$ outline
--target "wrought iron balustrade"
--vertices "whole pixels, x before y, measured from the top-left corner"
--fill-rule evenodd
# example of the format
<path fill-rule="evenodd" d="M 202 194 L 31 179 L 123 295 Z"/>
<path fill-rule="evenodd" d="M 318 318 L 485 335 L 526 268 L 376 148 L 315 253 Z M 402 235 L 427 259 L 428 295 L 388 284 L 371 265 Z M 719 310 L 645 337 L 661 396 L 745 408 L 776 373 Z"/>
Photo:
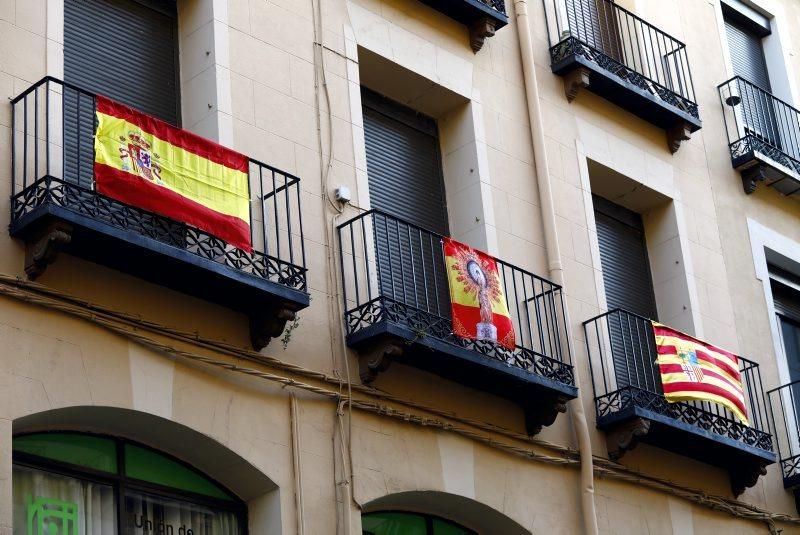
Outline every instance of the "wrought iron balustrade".
<path fill-rule="evenodd" d="M 774 462 L 773 444 L 769 426 L 768 413 L 758 364 L 739 356 L 740 370 L 749 425 L 738 420 L 729 410 L 718 404 L 705 401 L 668 402 L 664 396 L 660 374 L 656 363 L 657 353 L 651 319 L 620 309 L 615 309 L 588 320 L 583 323 L 594 391 L 598 427 L 609 431 L 609 452 L 612 457 L 620 457 L 640 440 L 729 469 L 735 494 L 754 484 L 764 465 Z"/>
<path fill-rule="evenodd" d="M 719 94 L 733 167 L 741 172 L 744 188 L 747 193 L 752 193 L 761 181 L 787 195 L 800 194 L 800 111 L 757 85 L 737 76 L 718 86 Z"/>
<path fill-rule="evenodd" d="M 11 201 L 11 234 L 27 242 L 26 271 L 32 279 L 40 275 L 61 247 L 68 252 L 220 303 L 260 317 L 274 310 L 285 316 L 308 305 L 303 228 L 298 178 L 261 162 L 249 159 L 251 252 L 237 248 L 203 230 L 104 196 L 97 191 L 94 174 L 94 139 L 96 126 L 95 95 L 76 86 L 47 76 L 12 100 Z M 283 322 L 269 327 L 273 334 Z"/>
<path fill-rule="evenodd" d="M 498 271 L 514 326 L 516 347 L 512 350 L 493 342 L 471 340 L 454 335 L 442 236 L 377 210 L 372 210 L 356 217 L 338 227 L 346 328 L 348 343 L 374 357 L 376 344 L 380 346 L 380 358 L 362 361 L 362 379 L 369 381 L 386 361 L 386 339 L 391 338 L 388 356 L 403 359 L 425 369 L 513 398 L 521 398 L 531 385 L 545 391 L 561 405 L 576 395 L 565 322 L 561 288 L 549 281 L 501 260 L 497 260 Z M 501 377 L 492 388 L 492 374 Z M 529 429 L 541 427 L 540 423 L 529 425 Z"/>
<path fill-rule="evenodd" d="M 794 490 L 800 507 L 800 379 L 768 391 L 768 395 L 775 436 L 779 462 L 781 466 L 785 487 Z"/>
<path fill-rule="evenodd" d="M 543 0 L 553 73 L 565 76 L 565 91 L 570 102 L 576 97 L 580 88 L 585 87 L 667 131 L 670 148 L 675 153 L 682 140 L 689 139 L 689 135 L 701 127 L 700 118 L 685 44 L 610 0 Z"/>

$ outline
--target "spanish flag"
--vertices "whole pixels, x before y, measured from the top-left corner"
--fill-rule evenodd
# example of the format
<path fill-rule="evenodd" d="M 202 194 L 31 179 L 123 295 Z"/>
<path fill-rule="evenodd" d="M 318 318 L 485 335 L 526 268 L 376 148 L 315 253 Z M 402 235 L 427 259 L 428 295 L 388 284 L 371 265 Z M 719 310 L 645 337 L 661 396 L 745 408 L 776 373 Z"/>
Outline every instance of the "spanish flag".
<path fill-rule="evenodd" d="M 501 279 L 495 259 L 462 243 L 446 238 L 444 242 L 444 251 L 451 299 L 453 334 L 464 338 L 494 342 L 512 350 L 516 347 L 513 323 L 509 313 Z"/>
<path fill-rule="evenodd" d="M 658 354 L 657 359 L 665 397 L 670 402 L 697 400 L 717 403 L 730 411 L 745 424 L 749 426 L 738 359 L 736 355 L 660 324 L 652 322 Z"/>
<path fill-rule="evenodd" d="M 94 141 L 95 156 L 94 168 L 97 192 L 127 204 L 177 220 L 205 231 L 247 252 L 252 251 L 250 231 L 249 182 L 249 159 L 245 156 L 187 131 L 172 126 L 162 121 L 99 95 L 96 99 L 97 128 Z"/>

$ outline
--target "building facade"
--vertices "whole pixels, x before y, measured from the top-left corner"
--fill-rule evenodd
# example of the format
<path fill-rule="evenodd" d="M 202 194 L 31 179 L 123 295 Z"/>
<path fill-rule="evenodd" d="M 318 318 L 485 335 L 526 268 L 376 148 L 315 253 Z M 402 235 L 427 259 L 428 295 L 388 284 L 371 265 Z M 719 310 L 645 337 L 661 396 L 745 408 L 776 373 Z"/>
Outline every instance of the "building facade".
<path fill-rule="evenodd" d="M 800 171 L 800 67 L 792 28 L 800 22 L 800 3 L 790 0 L 139 0 L 11 0 L 0 3 L 0 86 L 8 100 L 0 108 L 0 215 L 10 224 L 0 238 L 0 534 L 261 534 L 800 533 L 800 387 Z M 707 371 L 718 398 L 731 393 L 721 380 L 739 374 L 746 424 L 724 405 L 702 401 L 666 402 L 651 320 L 736 354 L 739 369 Z M 478 336 L 499 338 L 485 318 L 510 318 L 500 341 L 473 340 L 452 310 L 465 299 L 476 313 L 490 287 L 506 307 L 481 309 Z M 218 172 L 242 181 L 244 204 L 228 204 L 234 182 L 178 184 L 166 176 L 173 163 L 207 177 Z M 124 192 L 108 189 L 109 161 L 121 157 L 117 176 L 135 171 L 142 180 Z M 223 221 L 246 221 L 244 245 L 215 231 Z M 465 297 L 449 291 L 448 273 L 463 260 Z M 481 256 L 453 244 L 451 238 L 492 256 Z M 199 206 L 209 218 L 186 216 Z"/>

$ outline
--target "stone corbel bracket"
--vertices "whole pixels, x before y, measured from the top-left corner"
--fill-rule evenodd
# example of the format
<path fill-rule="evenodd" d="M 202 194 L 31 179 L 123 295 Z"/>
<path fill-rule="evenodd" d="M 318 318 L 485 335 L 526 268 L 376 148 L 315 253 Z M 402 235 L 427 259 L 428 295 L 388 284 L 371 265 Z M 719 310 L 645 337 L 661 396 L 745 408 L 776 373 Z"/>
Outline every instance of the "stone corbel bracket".
<path fill-rule="evenodd" d="M 607 432 L 607 442 L 609 457 L 612 461 L 617 461 L 629 451 L 633 450 L 652 430 L 652 423 L 648 419 L 637 417 L 624 422 Z M 766 474 L 767 462 L 760 459 L 743 459 L 725 468 L 729 474 L 731 489 L 735 497 L 743 493 L 746 488 L 753 487 L 761 476 Z"/>
<path fill-rule="evenodd" d="M 403 345 L 396 340 L 389 339 L 385 339 L 359 351 L 359 374 L 363 383 L 368 384 L 374 381 L 379 374 L 387 370 L 393 360 L 402 357 L 404 350 Z"/>
<path fill-rule="evenodd" d="M 669 150 L 674 154 L 678 151 L 683 141 L 688 141 L 691 137 L 691 132 L 690 125 L 684 121 L 679 121 L 676 125 L 666 131 L 667 142 Z"/>
<path fill-rule="evenodd" d="M 250 331 L 251 343 L 254 350 L 259 351 L 268 345 L 272 339 L 280 336 L 283 332 L 288 321 L 294 321 L 296 318 L 297 311 L 283 304 L 271 306 L 266 312 L 250 315 Z"/>
<path fill-rule="evenodd" d="M 752 194 L 756 189 L 759 182 L 765 181 L 768 177 L 768 170 L 766 165 L 762 163 L 759 163 L 741 171 L 741 175 L 743 187 L 746 194 Z"/>
<path fill-rule="evenodd" d="M 607 433 L 607 446 L 610 459 L 617 461 L 626 453 L 634 449 L 639 443 L 642 438 L 650 432 L 651 421 L 641 418 L 634 418 L 621 424 Z"/>
<path fill-rule="evenodd" d="M 577 96 L 580 90 L 589 87 L 591 80 L 591 71 L 584 67 L 579 67 L 566 74 L 563 78 L 566 99 L 571 103 Z"/>
<path fill-rule="evenodd" d="M 553 424 L 558 414 L 566 412 L 568 402 L 569 398 L 562 395 L 553 395 L 537 399 L 536 401 L 522 405 L 525 416 L 525 423 L 526 431 L 529 436 L 534 436 L 540 433 L 543 427 L 549 426 Z"/>
<path fill-rule="evenodd" d="M 25 264 L 25 272 L 30 280 L 35 280 L 46 270 L 47 266 L 54 262 L 63 248 L 71 242 L 73 230 L 72 226 L 65 222 L 57 221 L 44 227 L 26 241 Z"/>
<path fill-rule="evenodd" d="M 481 50 L 486 39 L 494 36 L 496 31 L 496 25 L 495 21 L 487 17 L 483 17 L 472 24 L 469 28 L 470 45 L 474 53 L 476 53 Z"/>

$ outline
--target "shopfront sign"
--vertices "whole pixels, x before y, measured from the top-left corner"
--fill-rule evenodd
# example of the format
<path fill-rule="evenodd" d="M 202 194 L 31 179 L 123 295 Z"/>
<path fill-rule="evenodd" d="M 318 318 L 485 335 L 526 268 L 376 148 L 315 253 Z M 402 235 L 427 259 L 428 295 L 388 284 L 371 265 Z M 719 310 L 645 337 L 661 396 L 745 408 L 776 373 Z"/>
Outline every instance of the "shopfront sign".
<path fill-rule="evenodd" d="M 36 497 L 28 496 L 25 503 L 26 513 L 27 535 L 78 535 L 78 507 L 76 503 L 45 497 Z"/>

